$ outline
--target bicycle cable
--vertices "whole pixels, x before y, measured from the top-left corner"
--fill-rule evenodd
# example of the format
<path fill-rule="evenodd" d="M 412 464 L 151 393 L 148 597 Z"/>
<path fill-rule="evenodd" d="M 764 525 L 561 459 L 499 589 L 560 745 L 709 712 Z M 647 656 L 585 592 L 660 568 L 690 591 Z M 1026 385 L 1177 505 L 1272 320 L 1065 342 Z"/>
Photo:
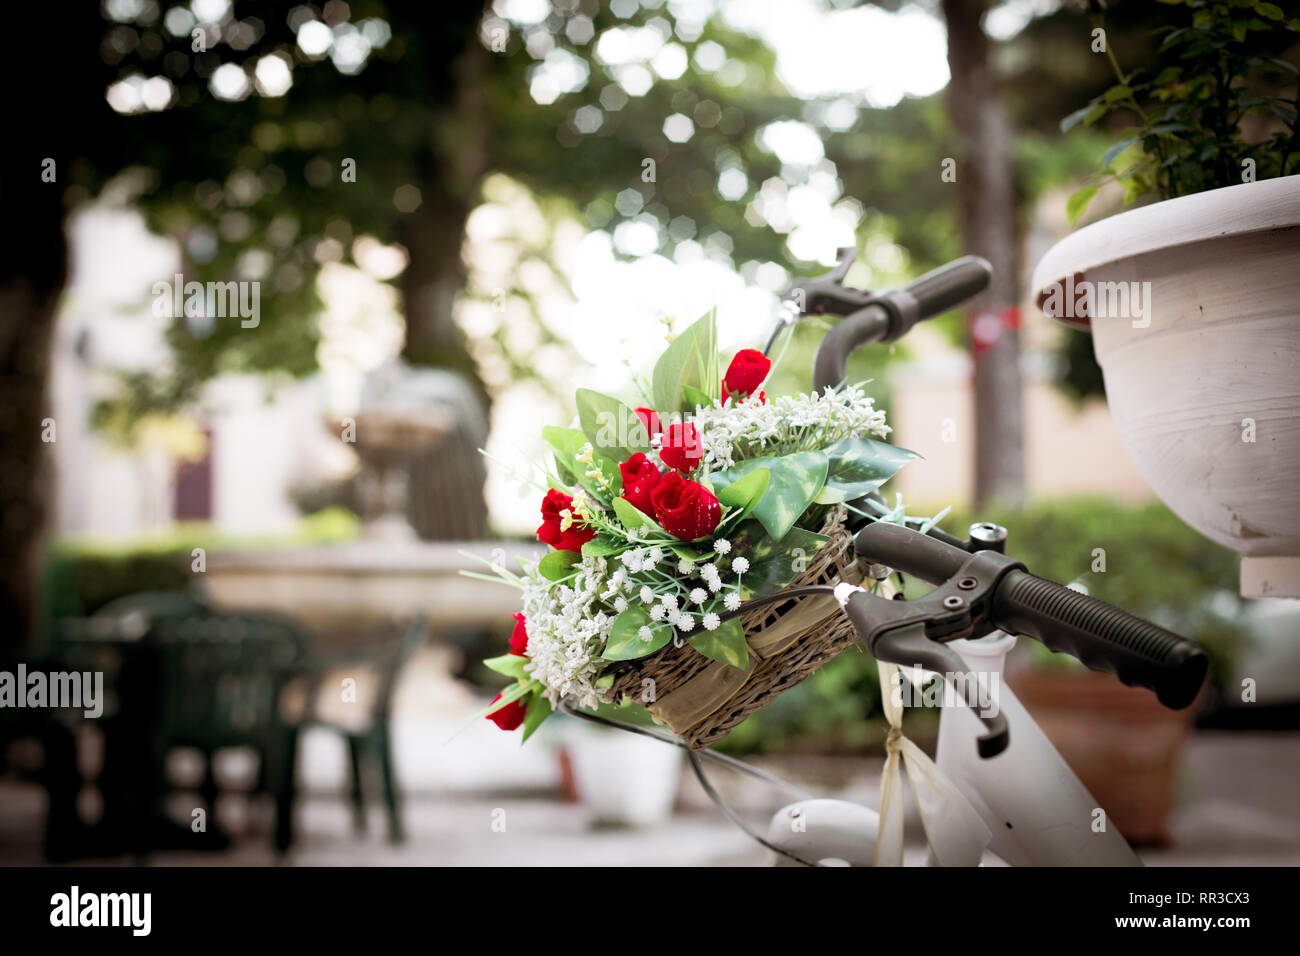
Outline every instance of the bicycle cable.
<path fill-rule="evenodd" d="M 573 708 L 568 701 L 561 701 L 559 708 L 563 713 L 605 726 L 642 735 L 685 750 L 695 776 L 708 797 L 730 822 L 753 840 L 765 848 L 805 866 L 821 866 L 818 862 L 807 860 L 772 843 L 752 829 L 721 796 L 706 775 L 700 757 L 765 781 L 802 799 L 811 798 L 810 793 L 783 779 L 735 758 L 709 750 L 696 751 L 690 748 L 684 740 L 662 731 L 627 724 Z"/>

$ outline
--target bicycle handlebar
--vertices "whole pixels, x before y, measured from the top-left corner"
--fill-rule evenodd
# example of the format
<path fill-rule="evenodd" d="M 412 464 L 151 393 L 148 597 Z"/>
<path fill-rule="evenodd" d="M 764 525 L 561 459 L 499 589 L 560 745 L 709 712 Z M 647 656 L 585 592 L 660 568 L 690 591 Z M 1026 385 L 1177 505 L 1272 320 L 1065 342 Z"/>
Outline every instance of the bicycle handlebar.
<path fill-rule="evenodd" d="M 984 290 L 990 281 L 992 269 L 988 261 L 976 256 L 965 256 L 925 274 L 902 289 L 871 296 L 860 308 L 850 312 L 823 337 L 814 360 L 814 387 L 819 393 L 829 386 L 837 386 L 844 380 L 848 356 L 857 348 L 872 341 L 888 342 L 899 339 L 918 322 L 946 312 Z M 811 307 L 824 311 L 828 300 L 832 307 L 837 299 L 823 289 Z"/>
<path fill-rule="evenodd" d="M 1162 704 L 1176 710 L 1192 704 L 1206 676 L 1208 661 L 1203 650 L 1196 644 L 1143 619 L 1091 597 L 1029 573 L 1022 564 L 1003 556 L 984 559 L 1001 565 L 987 608 L 988 620 L 1001 630 L 1033 637 L 1052 650 L 1072 655 L 1091 669 L 1112 674 L 1129 686 L 1139 686 L 1154 690 Z M 951 580 L 973 556 L 969 552 L 899 525 L 874 521 L 859 532 L 854 544 L 859 554 L 939 586 Z"/>

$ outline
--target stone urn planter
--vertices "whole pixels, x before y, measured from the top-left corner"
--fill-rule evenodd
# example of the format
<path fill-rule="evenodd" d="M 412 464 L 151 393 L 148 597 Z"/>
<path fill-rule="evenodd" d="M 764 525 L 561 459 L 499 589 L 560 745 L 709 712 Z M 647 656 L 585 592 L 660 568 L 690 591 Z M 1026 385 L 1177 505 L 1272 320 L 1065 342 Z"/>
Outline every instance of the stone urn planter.
<path fill-rule="evenodd" d="M 1104 373 L 1108 405 L 1127 450 L 1151 488 L 1179 517 L 1211 539 L 1243 554 L 1241 584 L 1243 596 L 1300 596 L 1300 175 L 1243 184 L 1169 200 L 1110 217 L 1077 231 L 1050 248 L 1033 273 L 1032 286 L 1042 311 L 1069 325 L 1092 333 L 1096 357 Z"/>

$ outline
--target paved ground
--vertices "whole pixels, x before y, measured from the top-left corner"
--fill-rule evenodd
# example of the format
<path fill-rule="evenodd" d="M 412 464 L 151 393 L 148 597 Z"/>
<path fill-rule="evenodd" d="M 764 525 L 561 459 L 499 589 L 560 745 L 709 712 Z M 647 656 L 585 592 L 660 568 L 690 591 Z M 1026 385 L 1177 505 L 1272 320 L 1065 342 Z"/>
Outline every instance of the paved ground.
<path fill-rule="evenodd" d="M 299 809 L 300 843 L 287 862 L 300 865 L 748 865 L 762 863 L 767 855 L 710 808 L 694 781 L 686 777 L 676 813 L 667 823 L 646 829 L 594 828 L 591 813 L 584 805 L 563 802 L 554 794 L 560 772 L 546 741 L 522 751 L 504 735 L 480 733 L 476 725 L 444 747 L 446 722 L 401 726 L 400 758 L 416 791 L 406 797 L 407 843 L 395 847 L 385 842 L 382 813 L 372 808 L 369 836 L 353 836 L 349 811 L 341 795 L 342 761 L 335 741 L 320 735 L 304 743 L 310 790 Z M 1179 805 L 1173 819 L 1174 847 L 1141 854 L 1149 865 L 1300 865 L 1300 734 L 1201 734 L 1192 738 L 1185 765 Z M 218 816 L 238 837 L 234 850 L 219 854 L 160 853 L 152 859 L 159 864 L 256 865 L 275 863 L 269 848 L 268 807 L 236 795 L 224 800 Z M 39 788 L 10 778 L 0 781 L 0 864 L 38 864 L 43 798 Z M 808 780 L 817 791 L 875 805 L 879 762 L 807 762 L 781 767 L 788 776 Z M 744 783 L 723 771 L 720 780 L 757 825 L 786 800 L 764 785 Z M 924 858 L 916 820 L 909 821 L 911 863 Z M 242 769 L 232 763 L 224 769 L 226 777 L 241 777 Z M 442 778 L 440 787 L 428 787 L 433 775 Z"/>

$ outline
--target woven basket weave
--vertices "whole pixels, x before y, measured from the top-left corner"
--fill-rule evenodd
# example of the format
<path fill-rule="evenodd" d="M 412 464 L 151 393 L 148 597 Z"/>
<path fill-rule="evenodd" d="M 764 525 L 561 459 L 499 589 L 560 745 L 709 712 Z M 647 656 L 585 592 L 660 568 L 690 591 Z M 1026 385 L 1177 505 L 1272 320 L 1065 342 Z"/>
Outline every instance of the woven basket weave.
<path fill-rule="evenodd" d="M 670 643 L 656 653 L 636 661 L 618 674 L 606 694 L 615 703 L 625 695 L 644 703 L 656 721 L 685 739 L 693 749 L 703 748 L 725 736 L 733 728 L 785 690 L 796 685 L 859 639 L 855 630 L 832 596 L 800 596 L 747 611 L 742 606 L 740 619 L 749 649 L 749 668 L 742 670 L 706 657 L 684 642 L 679 648 Z M 842 507 L 831 511 L 820 532 L 830 538 L 789 587 L 861 581 Z"/>

